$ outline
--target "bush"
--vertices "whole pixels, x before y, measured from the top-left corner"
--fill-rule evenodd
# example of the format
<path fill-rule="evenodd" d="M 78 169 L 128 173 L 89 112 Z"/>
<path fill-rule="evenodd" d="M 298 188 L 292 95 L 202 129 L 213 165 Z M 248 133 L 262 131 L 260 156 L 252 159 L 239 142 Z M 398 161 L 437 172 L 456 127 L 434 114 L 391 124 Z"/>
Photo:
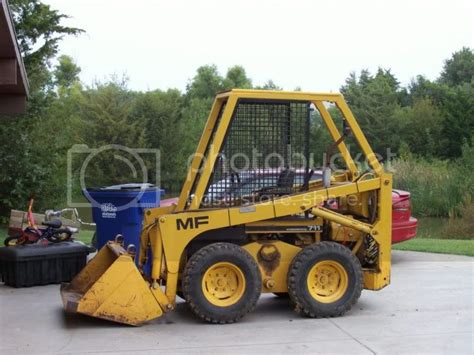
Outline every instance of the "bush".
<path fill-rule="evenodd" d="M 466 145 L 463 150 L 463 156 L 456 161 L 427 160 L 410 156 L 394 161 L 392 165 L 394 173 L 394 187 L 412 192 L 412 206 L 413 212 L 416 216 L 423 217 L 427 216 L 456 218 L 465 215 L 464 218 L 468 218 L 470 213 L 469 209 L 473 200 L 474 179 L 472 173 L 472 169 L 474 166 L 474 149 Z"/>
<path fill-rule="evenodd" d="M 393 163 L 394 173 L 394 187 L 409 191 L 412 197 L 412 205 L 413 213 L 417 216 L 453 217 L 459 213 L 457 209 L 463 198 L 463 188 L 459 183 L 455 172 L 451 170 L 447 162 L 437 161 L 431 163 L 423 160 L 414 159 L 408 160 L 399 160 Z"/>

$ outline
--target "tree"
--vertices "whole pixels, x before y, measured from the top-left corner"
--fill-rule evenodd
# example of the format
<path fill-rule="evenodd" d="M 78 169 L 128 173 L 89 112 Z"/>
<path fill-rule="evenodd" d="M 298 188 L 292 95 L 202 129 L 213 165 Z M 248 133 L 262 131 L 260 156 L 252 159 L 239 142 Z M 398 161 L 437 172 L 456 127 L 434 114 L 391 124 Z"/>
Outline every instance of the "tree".
<path fill-rule="evenodd" d="M 446 100 L 448 88 L 448 86 L 437 82 L 432 82 L 422 75 L 418 75 L 414 80 L 413 78 L 408 86 L 408 88 L 410 99 L 410 104 L 413 104 L 413 102 L 420 99 L 424 99 L 429 98 L 435 105 L 441 106 L 444 100 Z"/>
<path fill-rule="evenodd" d="M 112 144 L 132 148 L 145 148 L 145 128 L 142 121 L 132 115 L 132 111 L 136 94 L 128 90 L 126 86 L 126 81 L 113 78 L 110 82 L 96 84 L 94 87 L 84 90 L 78 100 L 78 112 L 79 118 L 82 123 L 81 132 L 82 143 L 87 145 L 91 149 L 99 149 Z M 125 160 L 131 161 L 137 171 L 140 168 L 132 154 L 128 154 L 111 148 L 98 154 L 90 161 L 85 175 L 87 186 L 100 186 L 128 182 L 141 181 L 142 177 L 139 173 L 135 176 Z M 80 168 L 88 155 L 84 153 L 84 157 L 75 168 Z M 118 155 L 123 156 L 121 160 Z"/>
<path fill-rule="evenodd" d="M 11 0 L 10 2 L 18 40 L 20 48 L 28 74 L 31 87 L 33 92 L 37 89 L 43 89 L 51 80 L 49 69 L 51 59 L 55 57 L 58 52 L 58 47 L 60 42 L 65 35 L 77 35 L 84 32 L 82 29 L 60 25 L 62 20 L 70 17 L 63 14 L 38 0 Z"/>
<path fill-rule="evenodd" d="M 439 81 L 450 86 L 455 86 L 460 85 L 466 83 L 472 83 L 474 78 L 474 51 L 470 48 L 464 47 L 459 51 L 455 52 L 450 59 L 446 60 L 444 64 L 443 70 L 441 73 Z"/>
<path fill-rule="evenodd" d="M 193 98 L 209 100 L 209 99 L 214 97 L 216 93 L 223 90 L 223 79 L 219 73 L 217 69 L 216 65 L 206 65 L 198 68 L 197 73 L 192 80 L 187 86 L 186 90 L 186 94 L 189 99 L 193 99 Z"/>
<path fill-rule="evenodd" d="M 402 122 L 403 131 L 399 132 L 402 140 L 407 144 L 411 153 L 424 157 L 435 157 L 440 155 L 443 148 L 443 119 L 442 112 L 427 98 L 422 99 L 417 99 L 411 107 L 406 107 L 400 108 L 394 116 L 396 120 Z"/>
<path fill-rule="evenodd" d="M 185 125 L 183 119 L 183 105 L 184 99 L 180 91 L 174 89 L 165 91 L 158 90 L 150 92 L 138 94 L 135 99 L 132 111 L 132 118 L 142 123 L 145 130 L 144 136 L 145 142 L 145 147 L 150 148 L 159 149 L 160 153 L 161 171 L 160 170 L 161 185 L 168 193 L 177 192 L 182 184 L 182 180 L 186 172 L 186 153 L 190 143 L 186 136 L 186 132 L 191 128 Z M 156 172 L 152 167 L 153 173 Z"/>
<path fill-rule="evenodd" d="M 442 115 L 443 133 L 440 143 L 443 147 L 437 153 L 440 158 L 456 158 L 462 156 L 462 144 L 472 142 L 474 131 L 474 106 L 473 83 L 467 82 L 454 86 L 450 86 L 440 80 L 433 82 L 421 76 L 419 76 L 411 82 L 409 89 L 412 105 L 418 100 L 423 99 L 429 99 L 438 109 Z"/>
<path fill-rule="evenodd" d="M 241 66 L 236 65 L 228 69 L 225 79 L 223 81 L 223 86 L 225 90 L 236 88 L 243 89 L 248 89 L 252 88 L 252 83 L 251 79 L 247 77 L 245 69 Z"/>
<path fill-rule="evenodd" d="M 25 209 L 26 202 L 31 193 L 36 195 L 35 208 L 40 210 L 57 206 L 64 202 L 66 169 L 64 169 L 66 153 L 62 148 L 64 142 L 73 143 L 69 135 L 70 117 L 60 115 L 60 110 L 56 110 L 55 104 L 56 96 L 53 90 L 53 77 L 49 65 L 58 52 L 58 46 L 64 35 L 78 35 L 82 30 L 61 25 L 61 21 L 68 17 L 38 0 L 9 0 L 20 49 L 28 75 L 30 90 L 27 113 L 22 117 L 2 117 L 0 128 L 0 139 L 2 143 L 0 150 L 0 163 L 3 168 L 0 173 L 0 220 L 9 215 L 10 209 Z"/>
<path fill-rule="evenodd" d="M 346 99 L 369 141 L 374 151 L 384 156 L 388 149 L 397 152 L 401 142 L 399 135 L 401 128 L 401 122 L 397 120 L 394 115 L 396 111 L 400 106 L 398 89 L 398 82 L 394 76 L 387 70 L 379 69 L 375 76 L 370 75 L 369 71 L 362 71 L 359 79 L 353 72 L 348 78 L 345 85 L 341 86 L 341 91 Z"/>
<path fill-rule="evenodd" d="M 443 111 L 444 120 L 443 122 L 444 148 L 442 154 L 442 158 L 459 158 L 462 154 L 462 145 L 467 144 L 472 145 L 474 133 L 474 92 L 472 84 L 465 83 L 456 87 L 447 89 L 446 99 L 442 102 L 441 110 Z"/>
<path fill-rule="evenodd" d="M 71 56 L 63 55 L 58 58 L 58 63 L 56 66 L 54 71 L 55 83 L 60 87 L 68 89 L 74 84 L 79 82 L 79 76 L 81 69 L 74 61 Z"/>
<path fill-rule="evenodd" d="M 375 80 L 379 79 L 383 80 L 388 84 L 391 89 L 395 91 L 399 90 L 400 86 L 398 79 L 391 73 L 391 69 L 384 69 L 379 67 L 376 74 L 374 78 Z M 363 80 L 370 84 L 370 75 L 367 71 L 367 77 Z"/>
<path fill-rule="evenodd" d="M 185 99 L 183 103 L 182 114 L 182 127 L 184 127 L 184 138 L 182 142 L 183 146 L 182 154 L 187 157 L 195 152 L 196 145 L 200 138 L 213 101 L 216 93 L 220 91 L 224 90 L 224 80 L 218 71 L 216 65 L 206 65 L 198 68 L 196 74 L 186 87 Z M 245 71 L 242 72 L 239 67 L 235 66 L 229 70 L 226 83 L 231 86 L 235 84 L 232 80 L 241 81 Z"/>
<path fill-rule="evenodd" d="M 278 86 L 278 85 L 273 82 L 273 80 L 269 80 L 266 82 L 261 86 L 257 86 L 256 89 L 265 90 L 276 90 L 280 91 L 284 89 Z"/>

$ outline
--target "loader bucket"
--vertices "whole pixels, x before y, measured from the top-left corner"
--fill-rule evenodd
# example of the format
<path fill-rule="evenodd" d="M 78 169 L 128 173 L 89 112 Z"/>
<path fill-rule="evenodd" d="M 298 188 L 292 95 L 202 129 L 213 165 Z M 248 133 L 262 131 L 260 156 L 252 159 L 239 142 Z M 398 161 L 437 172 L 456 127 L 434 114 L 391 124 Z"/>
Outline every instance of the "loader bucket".
<path fill-rule="evenodd" d="M 61 285 L 61 295 L 64 307 L 67 312 L 80 313 L 95 317 L 131 325 L 137 325 L 162 315 L 162 309 L 151 291 L 148 283 L 139 272 L 132 257 L 128 255 L 124 248 L 117 243 L 109 242 L 98 253 L 72 281 Z"/>

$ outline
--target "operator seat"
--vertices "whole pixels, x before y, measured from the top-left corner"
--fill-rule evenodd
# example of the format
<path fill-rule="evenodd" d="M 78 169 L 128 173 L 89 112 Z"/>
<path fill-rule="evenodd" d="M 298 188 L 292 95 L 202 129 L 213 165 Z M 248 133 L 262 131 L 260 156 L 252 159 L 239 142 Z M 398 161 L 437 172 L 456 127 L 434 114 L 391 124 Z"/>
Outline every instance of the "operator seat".
<path fill-rule="evenodd" d="M 273 196 L 280 196 L 287 195 L 293 193 L 294 182 L 295 178 L 295 171 L 287 168 L 281 171 L 279 175 L 275 186 L 268 186 L 263 188 L 259 191 L 259 195 L 261 198 L 264 197 L 267 199 Z"/>
<path fill-rule="evenodd" d="M 53 228 L 59 228 L 63 225 L 62 224 L 61 220 L 56 219 L 56 220 L 47 221 L 43 221 L 42 224 L 43 225 Z"/>

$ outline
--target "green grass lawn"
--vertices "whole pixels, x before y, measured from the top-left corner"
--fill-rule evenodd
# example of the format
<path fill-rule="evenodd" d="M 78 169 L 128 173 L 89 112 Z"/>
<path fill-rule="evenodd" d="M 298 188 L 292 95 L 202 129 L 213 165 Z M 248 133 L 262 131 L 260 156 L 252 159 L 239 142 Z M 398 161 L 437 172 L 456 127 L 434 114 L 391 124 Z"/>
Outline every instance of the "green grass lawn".
<path fill-rule="evenodd" d="M 75 239 L 83 242 L 86 244 L 90 244 L 94 233 L 96 231 L 92 230 L 86 230 L 82 229 L 78 234 L 74 236 Z"/>
<path fill-rule="evenodd" d="M 460 220 L 462 219 L 451 220 L 439 218 L 420 218 L 418 221 L 417 237 L 408 241 L 393 245 L 393 250 L 403 250 L 460 255 L 474 256 L 474 232 L 471 228 L 467 228 L 472 222 Z"/>
<path fill-rule="evenodd" d="M 393 250 L 402 250 L 426 252 L 434 253 L 451 254 L 461 255 L 474 256 L 474 240 L 465 240 L 443 239 L 421 238 L 415 238 L 408 241 L 393 245 Z"/>

